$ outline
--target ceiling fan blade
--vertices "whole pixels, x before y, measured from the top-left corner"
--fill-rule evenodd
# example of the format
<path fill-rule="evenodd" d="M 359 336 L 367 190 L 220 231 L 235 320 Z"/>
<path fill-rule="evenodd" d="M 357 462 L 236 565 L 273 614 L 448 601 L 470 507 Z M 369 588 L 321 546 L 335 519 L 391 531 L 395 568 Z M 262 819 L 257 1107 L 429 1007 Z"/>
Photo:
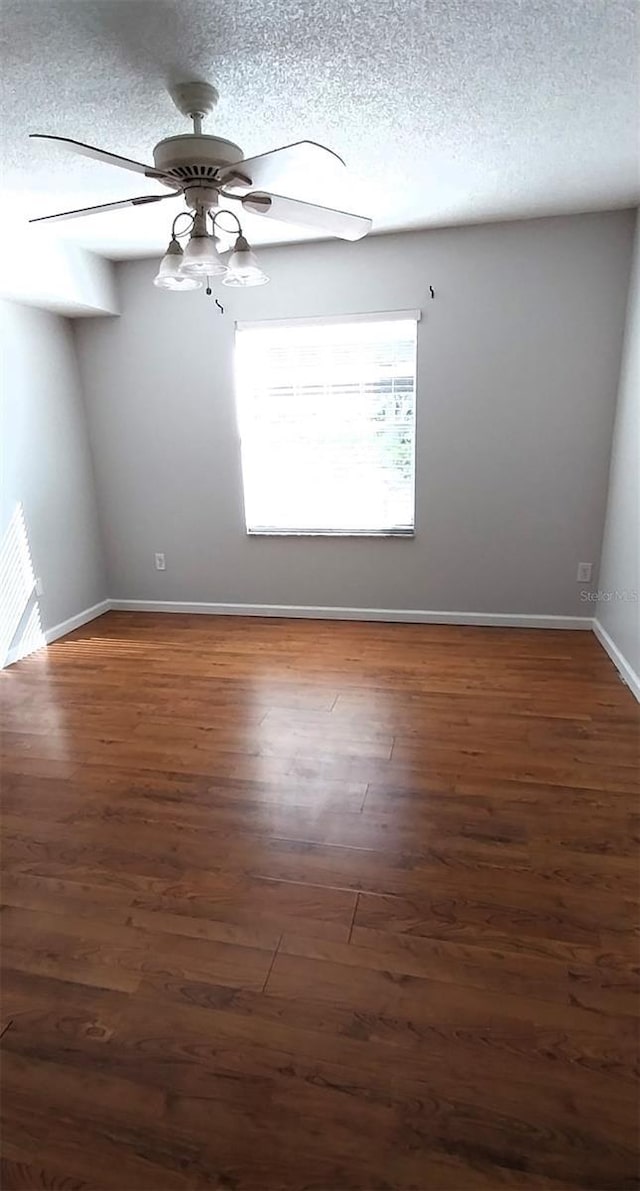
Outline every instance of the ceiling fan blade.
<path fill-rule="evenodd" d="M 42 139 L 62 145 L 77 154 L 108 164 L 114 165 L 161 181 L 165 181 L 165 176 L 161 172 L 157 171 L 152 167 L 136 161 L 69 138 L 46 134 L 30 134 L 30 139 Z M 171 179 L 167 178 L 167 184 L 174 184 Z"/>
<path fill-rule="evenodd" d="M 277 195 L 258 192 L 253 192 L 241 199 L 243 208 L 252 213 L 269 216 L 278 220 L 314 227 L 346 240 L 359 240 L 371 230 L 372 222 L 370 218 Z"/>
<path fill-rule="evenodd" d="M 333 151 L 315 142 L 301 141 L 239 162 L 220 171 L 220 180 L 230 189 L 241 192 L 251 188 L 271 189 L 274 185 L 282 188 L 290 182 L 315 181 L 340 173 L 346 167 L 343 159 Z"/>
<path fill-rule="evenodd" d="M 27 222 L 31 223 L 47 221 L 51 222 L 88 215 L 99 214 L 125 207 L 143 205 L 177 197 L 173 192 L 169 194 L 142 196 L 98 205 L 31 219 Z"/>

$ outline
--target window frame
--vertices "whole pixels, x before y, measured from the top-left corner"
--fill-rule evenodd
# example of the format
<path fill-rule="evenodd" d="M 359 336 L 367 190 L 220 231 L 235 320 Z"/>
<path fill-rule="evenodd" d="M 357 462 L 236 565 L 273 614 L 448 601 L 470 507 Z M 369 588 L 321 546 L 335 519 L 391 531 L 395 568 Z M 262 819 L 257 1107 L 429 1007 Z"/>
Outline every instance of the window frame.
<path fill-rule="evenodd" d="M 378 311 L 337 315 L 298 317 L 279 319 L 268 319 L 234 322 L 234 381 L 236 416 L 241 454 L 241 474 L 243 514 L 246 538 L 321 538 L 325 540 L 340 539 L 385 539 L 412 540 L 416 537 L 417 445 L 418 415 L 417 410 L 417 399 L 419 374 L 418 353 L 418 324 L 422 317 L 421 309 L 402 309 L 391 311 Z M 338 529 L 248 528 L 245 499 L 244 457 L 242 450 L 241 402 L 237 376 L 237 360 L 238 332 L 257 329 L 297 327 L 314 325 L 321 326 L 382 322 L 387 323 L 395 321 L 402 322 L 412 321 L 416 323 L 414 374 L 415 379 L 413 421 L 412 462 L 413 524 L 411 528 L 383 529 L 344 530 Z"/>

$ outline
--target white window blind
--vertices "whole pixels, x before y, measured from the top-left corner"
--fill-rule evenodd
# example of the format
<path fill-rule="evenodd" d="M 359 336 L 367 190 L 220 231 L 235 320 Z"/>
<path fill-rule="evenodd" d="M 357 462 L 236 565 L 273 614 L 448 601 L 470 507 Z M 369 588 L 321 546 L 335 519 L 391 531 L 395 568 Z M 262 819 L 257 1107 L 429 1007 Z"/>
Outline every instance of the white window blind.
<path fill-rule="evenodd" d="M 239 326 L 236 333 L 236 375 L 247 532 L 257 534 L 406 535 L 414 531 L 414 506 L 416 355 L 416 311 L 351 319 L 305 320 Z"/>

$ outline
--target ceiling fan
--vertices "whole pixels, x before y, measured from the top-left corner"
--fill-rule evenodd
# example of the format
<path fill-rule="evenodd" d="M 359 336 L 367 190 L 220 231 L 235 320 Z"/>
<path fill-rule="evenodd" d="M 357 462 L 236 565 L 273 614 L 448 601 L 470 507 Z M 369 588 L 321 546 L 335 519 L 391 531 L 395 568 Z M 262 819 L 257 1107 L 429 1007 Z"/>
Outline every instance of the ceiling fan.
<path fill-rule="evenodd" d="M 287 187 L 289 177 L 311 178 L 320 185 L 337 179 L 345 164 L 331 149 L 311 141 L 302 141 L 250 158 L 244 158 L 241 148 L 229 140 L 202 133 L 202 121 L 218 102 L 218 92 L 210 83 L 192 82 L 175 87 L 171 95 L 179 110 L 193 121 L 193 132 L 163 139 L 153 149 L 153 167 L 65 137 L 31 133 L 32 138 L 55 142 L 83 156 L 138 173 L 168 187 L 167 193 L 146 195 L 31 219 L 30 223 L 49 222 L 153 203 L 182 195 L 188 210 L 180 212 L 174 219 L 170 243 L 154 283 L 159 287 L 173 290 L 198 288 L 207 277 L 221 276 L 224 284 L 237 286 L 258 285 L 268 281 L 243 234 L 240 221 L 233 211 L 219 208 L 220 200 L 233 200 L 250 213 L 308 226 L 347 240 L 359 240 L 372 228 L 369 218 L 272 192 Z M 228 262 L 221 259 L 215 237 L 220 217 L 233 218 L 238 237 Z M 178 221 L 185 216 L 188 221 L 184 231 L 177 232 Z M 189 237 L 184 252 L 178 239 Z"/>

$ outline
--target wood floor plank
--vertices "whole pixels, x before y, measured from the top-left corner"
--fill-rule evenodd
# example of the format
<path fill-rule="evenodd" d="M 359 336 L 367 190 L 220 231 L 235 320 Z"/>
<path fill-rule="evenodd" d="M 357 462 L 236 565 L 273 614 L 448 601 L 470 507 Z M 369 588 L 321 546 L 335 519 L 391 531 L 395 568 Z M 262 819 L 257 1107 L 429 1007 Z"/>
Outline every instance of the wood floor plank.
<path fill-rule="evenodd" d="M 0 673 L 3 818 L 2 931 L 2 1187 L 81 1191 L 498 1191 L 629 1191 L 638 1185 L 639 856 L 640 852 L 639 709 L 590 633 L 110 613 Z"/>
<path fill-rule="evenodd" d="M 594 964 L 564 963 L 561 959 L 511 953 L 477 946 L 375 931 L 354 927 L 349 945 L 284 934 L 278 953 L 343 964 L 371 970 L 418 977 L 503 993 L 509 993 L 566 1005 L 579 1003 L 594 1010 L 621 1016 L 637 1016 L 640 1012 L 638 976 L 629 967 L 625 973 Z"/>
<path fill-rule="evenodd" d="M 2 916 L 4 946 L 12 966 L 39 974 L 64 975 L 66 965 L 72 965 L 77 981 L 134 992 L 143 973 L 158 971 L 173 971 L 187 979 L 211 980 L 216 983 L 259 990 L 264 986 L 273 956 L 273 948 L 259 949 L 213 940 L 204 932 L 194 934 L 163 932 L 152 917 L 137 925 L 110 923 L 82 916 L 77 918 L 15 908 L 6 908 Z"/>
<path fill-rule="evenodd" d="M 38 1163 L 34 1165 L 29 1162 L 0 1157 L 0 1185 L 7 1191 L 101 1191 L 101 1185 L 92 1178 L 90 1182 L 83 1177 L 78 1178 L 63 1172 L 53 1170 L 50 1166 L 44 1167 Z"/>
<path fill-rule="evenodd" d="M 512 993 L 498 993 L 469 986 L 438 981 L 407 974 L 278 953 L 270 973 L 266 988 L 267 993 L 288 998 L 308 998 L 355 1006 L 365 1012 L 382 1014 L 387 1017 L 394 1015 L 419 1023 L 457 1027 L 476 1027 L 484 1022 L 495 1028 L 500 1018 L 562 1031 L 577 1030 L 599 1034 L 612 1034 L 632 1041 L 638 1035 L 635 1018 L 626 1014 L 613 1017 L 573 1003 L 570 997 L 564 1002 L 557 1003 L 532 997 L 524 998 Z"/>
<path fill-rule="evenodd" d="M 472 881 L 455 889 L 450 886 L 409 896 L 359 894 L 356 925 L 434 938 L 466 940 L 472 943 L 480 938 L 486 942 L 522 950 L 522 940 L 538 940 L 538 947 L 552 950 L 556 942 L 590 946 L 596 951 L 612 949 L 617 954 L 638 955 L 638 935 L 633 916 L 633 901 L 622 897 L 596 898 L 596 886 L 591 896 L 580 893 L 566 896 L 562 885 L 553 892 L 546 883 L 525 893 L 517 874 L 511 873 L 505 898 L 504 875 L 494 874 L 493 889 L 486 879 L 482 890 Z"/>

